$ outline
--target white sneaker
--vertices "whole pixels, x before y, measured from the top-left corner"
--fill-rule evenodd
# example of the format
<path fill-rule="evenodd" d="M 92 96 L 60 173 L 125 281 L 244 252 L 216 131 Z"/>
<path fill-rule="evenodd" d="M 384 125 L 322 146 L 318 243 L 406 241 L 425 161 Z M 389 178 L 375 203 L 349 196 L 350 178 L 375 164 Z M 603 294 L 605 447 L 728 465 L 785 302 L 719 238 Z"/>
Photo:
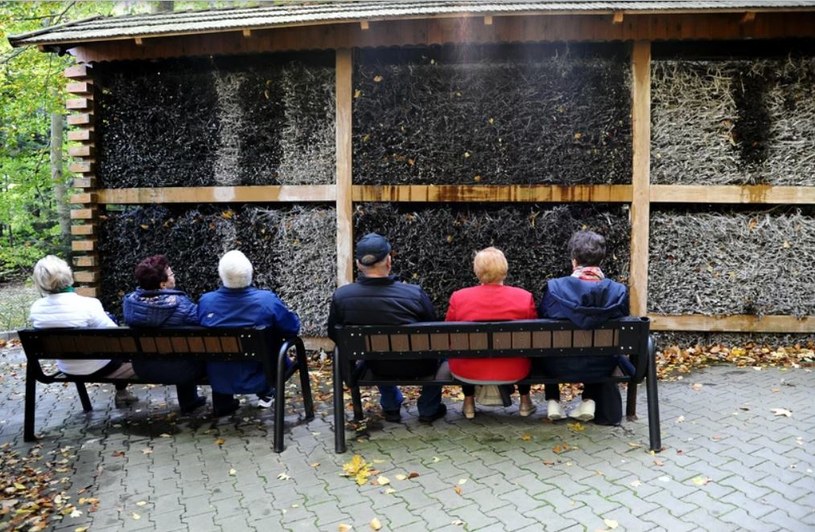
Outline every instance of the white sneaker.
<path fill-rule="evenodd" d="M 581 421 L 585 422 L 590 421 L 594 419 L 595 409 L 595 402 L 592 400 L 585 400 L 570 412 L 569 417 Z"/>
<path fill-rule="evenodd" d="M 564 418 L 562 410 L 558 401 L 554 400 L 549 400 L 547 403 L 547 416 L 549 420 L 556 421 Z"/>
<path fill-rule="evenodd" d="M 268 395 L 270 396 L 259 396 L 257 406 L 260 408 L 270 408 L 273 404 L 274 400 L 274 396 Z"/>

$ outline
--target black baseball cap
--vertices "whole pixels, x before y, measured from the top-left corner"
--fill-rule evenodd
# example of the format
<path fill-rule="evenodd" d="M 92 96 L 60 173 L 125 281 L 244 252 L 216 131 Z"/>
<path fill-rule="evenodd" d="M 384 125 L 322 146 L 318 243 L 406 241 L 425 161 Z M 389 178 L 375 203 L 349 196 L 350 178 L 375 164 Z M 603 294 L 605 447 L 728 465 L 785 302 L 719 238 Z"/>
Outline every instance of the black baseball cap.
<path fill-rule="evenodd" d="M 391 250 L 391 246 L 387 239 L 376 233 L 369 233 L 362 237 L 359 241 L 356 246 L 355 258 L 364 266 L 370 266 L 379 262 L 386 258 Z"/>

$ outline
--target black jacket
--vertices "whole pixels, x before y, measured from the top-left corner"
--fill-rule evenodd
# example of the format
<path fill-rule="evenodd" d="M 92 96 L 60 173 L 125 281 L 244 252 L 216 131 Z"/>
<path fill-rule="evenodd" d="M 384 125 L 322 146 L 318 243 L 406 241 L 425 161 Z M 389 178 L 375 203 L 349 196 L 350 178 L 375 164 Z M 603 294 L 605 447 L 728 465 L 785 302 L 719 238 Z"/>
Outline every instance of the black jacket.
<path fill-rule="evenodd" d="M 401 282 L 394 276 L 382 278 L 371 278 L 360 276 L 355 283 L 343 286 L 334 291 L 328 319 L 328 335 L 336 341 L 335 325 L 400 325 L 419 322 L 436 321 L 436 313 L 428 296 L 419 286 Z M 417 377 L 432 374 L 436 371 L 437 362 L 433 360 L 412 361 L 408 364 L 396 361 L 369 362 L 370 369 L 381 376 L 406 377 Z"/>

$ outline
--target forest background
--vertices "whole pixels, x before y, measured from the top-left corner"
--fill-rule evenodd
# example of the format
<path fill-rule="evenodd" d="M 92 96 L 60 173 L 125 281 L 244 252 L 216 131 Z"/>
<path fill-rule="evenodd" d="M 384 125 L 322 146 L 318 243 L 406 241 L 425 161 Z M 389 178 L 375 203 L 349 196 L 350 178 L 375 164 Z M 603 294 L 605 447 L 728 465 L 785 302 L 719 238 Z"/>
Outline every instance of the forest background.
<path fill-rule="evenodd" d="M 232 1 L 123 1 L 0 1 L 0 290 L 0 331 L 18 328 L 24 324 L 31 300 L 37 296 L 27 281 L 34 263 L 46 254 L 56 254 L 70 261 L 70 214 L 71 174 L 67 171 L 69 165 L 65 100 L 67 80 L 61 73 L 74 62 L 71 56 L 42 52 L 35 47 L 11 48 L 7 36 L 35 31 L 47 27 L 97 16 L 117 16 L 176 10 L 211 9 L 257 5 L 262 2 Z"/>

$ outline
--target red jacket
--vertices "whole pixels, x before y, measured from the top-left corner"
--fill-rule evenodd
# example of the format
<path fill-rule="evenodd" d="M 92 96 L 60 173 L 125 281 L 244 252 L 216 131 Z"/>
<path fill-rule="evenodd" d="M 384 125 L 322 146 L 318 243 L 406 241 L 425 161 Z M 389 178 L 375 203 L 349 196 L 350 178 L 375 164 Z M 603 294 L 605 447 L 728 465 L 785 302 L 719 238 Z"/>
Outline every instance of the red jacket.
<path fill-rule="evenodd" d="M 480 285 L 459 290 L 452 294 L 446 316 L 446 321 L 493 321 L 527 319 L 537 319 L 537 314 L 532 293 L 519 288 L 501 285 Z M 531 369 L 531 361 L 525 358 L 508 358 L 494 359 L 449 359 L 449 369 L 457 379 L 474 384 L 490 384 L 513 383 L 526 377 Z"/>

